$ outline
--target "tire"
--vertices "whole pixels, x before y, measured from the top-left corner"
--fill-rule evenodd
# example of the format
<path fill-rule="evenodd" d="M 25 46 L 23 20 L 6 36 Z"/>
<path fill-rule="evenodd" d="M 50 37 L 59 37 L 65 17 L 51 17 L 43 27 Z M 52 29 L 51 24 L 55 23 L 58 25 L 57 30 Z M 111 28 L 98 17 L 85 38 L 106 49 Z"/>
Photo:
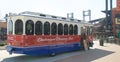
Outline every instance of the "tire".
<path fill-rule="evenodd" d="M 48 56 L 52 57 L 56 56 L 56 53 L 52 53 Z"/>

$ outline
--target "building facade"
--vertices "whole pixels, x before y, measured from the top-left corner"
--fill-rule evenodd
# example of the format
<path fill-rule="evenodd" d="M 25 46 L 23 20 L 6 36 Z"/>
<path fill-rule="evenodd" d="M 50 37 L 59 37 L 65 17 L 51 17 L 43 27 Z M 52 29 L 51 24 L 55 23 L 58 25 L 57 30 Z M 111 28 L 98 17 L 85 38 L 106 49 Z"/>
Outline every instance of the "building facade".
<path fill-rule="evenodd" d="M 0 41 L 3 41 L 7 39 L 6 32 L 7 34 L 7 23 L 5 21 L 1 20 L 0 23 Z"/>

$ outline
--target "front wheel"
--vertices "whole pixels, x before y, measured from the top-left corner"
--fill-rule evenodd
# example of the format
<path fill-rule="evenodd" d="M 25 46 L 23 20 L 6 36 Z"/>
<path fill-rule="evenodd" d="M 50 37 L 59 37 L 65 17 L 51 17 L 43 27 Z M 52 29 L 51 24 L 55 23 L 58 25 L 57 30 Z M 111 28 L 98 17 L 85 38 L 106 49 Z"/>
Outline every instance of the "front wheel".
<path fill-rule="evenodd" d="M 51 53 L 50 56 L 52 57 L 56 56 L 56 53 Z"/>

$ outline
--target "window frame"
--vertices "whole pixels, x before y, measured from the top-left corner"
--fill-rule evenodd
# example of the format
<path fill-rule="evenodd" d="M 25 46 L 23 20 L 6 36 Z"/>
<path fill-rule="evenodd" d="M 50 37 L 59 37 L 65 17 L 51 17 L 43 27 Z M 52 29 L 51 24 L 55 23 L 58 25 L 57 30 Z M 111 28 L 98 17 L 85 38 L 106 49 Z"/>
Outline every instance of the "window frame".
<path fill-rule="evenodd" d="M 68 35 L 68 24 L 64 24 L 64 35 Z"/>
<path fill-rule="evenodd" d="M 56 35 L 57 33 L 57 25 L 54 21 L 51 25 L 51 33 L 52 35 Z"/>
<path fill-rule="evenodd" d="M 38 35 L 42 35 L 43 31 L 43 25 L 41 21 L 37 21 L 35 24 L 35 34 Z"/>
<path fill-rule="evenodd" d="M 28 35 L 33 35 L 34 33 L 34 22 L 31 20 L 27 20 L 25 24 L 25 34 Z"/>
<path fill-rule="evenodd" d="M 50 35 L 50 23 L 49 22 L 45 22 L 44 25 L 44 35 Z M 46 25 L 47 24 L 49 25 Z"/>
<path fill-rule="evenodd" d="M 60 23 L 58 25 L 58 35 L 63 35 L 63 25 L 64 24 Z"/>
<path fill-rule="evenodd" d="M 73 25 L 71 23 L 69 26 L 69 35 L 73 35 L 74 31 L 73 30 Z"/>
<path fill-rule="evenodd" d="M 77 35 L 78 33 L 78 26 L 76 25 L 74 25 L 74 30 L 73 28 L 74 32 L 74 35 Z"/>
<path fill-rule="evenodd" d="M 11 20 L 9 20 L 8 25 L 8 34 L 13 34 L 13 21 Z"/>
<path fill-rule="evenodd" d="M 23 21 L 20 19 L 19 19 L 15 21 L 15 28 L 14 26 L 15 30 L 15 34 L 19 35 L 23 34 Z"/>

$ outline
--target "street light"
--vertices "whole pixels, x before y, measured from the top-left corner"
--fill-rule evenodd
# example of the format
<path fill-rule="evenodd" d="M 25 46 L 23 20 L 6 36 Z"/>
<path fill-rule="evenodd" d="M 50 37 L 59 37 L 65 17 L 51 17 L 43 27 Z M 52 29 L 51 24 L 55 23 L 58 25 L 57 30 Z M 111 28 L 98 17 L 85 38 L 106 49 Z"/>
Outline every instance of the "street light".
<path fill-rule="evenodd" d="M 86 16 L 89 16 L 89 21 L 91 21 L 91 10 L 86 10 L 88 11 L 83 11 L 83 21 L 87 21 L 85 19 Z"/>

